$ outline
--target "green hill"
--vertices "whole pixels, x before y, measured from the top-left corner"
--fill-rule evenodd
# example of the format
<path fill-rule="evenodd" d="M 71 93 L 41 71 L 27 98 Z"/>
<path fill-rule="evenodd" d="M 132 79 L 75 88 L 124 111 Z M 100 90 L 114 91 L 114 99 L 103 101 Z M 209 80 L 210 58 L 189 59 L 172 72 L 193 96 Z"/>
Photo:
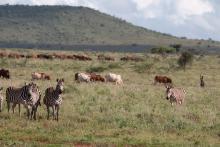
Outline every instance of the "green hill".
<path fill-rule="evenodd" d="M 220 48 L 220 43 L 212 40 L 191 40 L 184 38 L 178 38 L 170 35 L 157 32 L 151 30 L 136 26 L 123 20 L 100 12 L 89 8 L 83 7 L 59 6 L 35 6 L 13 5 L 0 5 L 0 44 L 21 44 L 45 44 L 56 45 L 54 44 L 63 45 L 121 45 L 140 44 L 157 46 L 174 44 L 175 43 L 179 43 L 184 46 L 188 46 L 196 48 Z"/>

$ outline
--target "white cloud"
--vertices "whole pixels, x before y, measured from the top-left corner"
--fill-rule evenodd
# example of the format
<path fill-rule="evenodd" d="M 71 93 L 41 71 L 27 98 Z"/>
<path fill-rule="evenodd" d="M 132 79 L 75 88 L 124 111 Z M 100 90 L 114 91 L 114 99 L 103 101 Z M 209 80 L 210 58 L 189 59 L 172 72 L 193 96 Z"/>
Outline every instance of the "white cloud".
<path fill-rule="evenodd" d="M 177 24 L 182 24 L 188 19 L 193 18 L 193 16 L 200 16 L 209 13 L 213 13 L 214 11 L 214 9 L 210 1 L 206 0 L 176 0 L 175 11 L 175 13 L 169 17 Z"/>

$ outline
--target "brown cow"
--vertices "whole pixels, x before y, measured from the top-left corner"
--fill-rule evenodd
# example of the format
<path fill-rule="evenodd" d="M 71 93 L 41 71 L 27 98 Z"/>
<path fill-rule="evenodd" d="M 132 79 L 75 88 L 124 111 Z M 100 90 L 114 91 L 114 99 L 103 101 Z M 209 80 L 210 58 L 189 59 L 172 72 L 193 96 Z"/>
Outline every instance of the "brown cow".
<path fill-rule="evenodd" d="M 139 57 L 127 56 L 125 57 L 123 57 L 119 60 L 124 61 L 133 61 L 138 62 L 143 61 L 143 59 Z"/>
<path fill-rule="evenodd" d="M 67 55 L 63 54 L 59 54 L 55 53 L 53 54 L 54 58 L 61 59 L 62 59 L 62 60 L 67 58 Z"/>
<path fill-rule="evenodd" d="M 98 58 L 96 59 L 101 60 L 112 61 L 116 60 L 112 57 L 103 55 L 98 55 Z"/>
<path fill-rule="evenodd" d="M 32 58 L 36 59 L 37 57 L 37 55 L 35 54 L 30 54 L 26 55 L 26 58 Z"/>
<path fill-rule="evenodd" d="M 8 56 L 8 58 L 14 58 L 19 59 L 21 56 L 17 53 L 9 53 Z"/>
<path fill-rule="evenodd" d="M 101 82 L 105 82 L 105 78 L 104 78 L 100 75 L 95 74 L 97 73 L 89 73 L 90 77 L 90 81 L 95 82 L 100 81 Z"/>
<path fill-rule="evenodd" d="M 51 79 L 50 76 L 44 73 L 40 73 L 42 78 L 42 79 L 49 80 Z"/>
<path fill-rule="evenodd" d="M 38 53 L 37 58 L 42 59 L 53 59 L 55 57 L 52 55 L 43 54 L 39 54 Z"/>
<path fill-rule="evenodd" d="M 6 57 L 8 57 L 8 54 L 5 52 L 0 52 L 0 56 L 1 58 Z"/>
<path fill-rule="evenodd" d="M 90 61 L 93 60 L 89 57 L 88 57 L 81 55 L 73 55 L 73 56 L 76 60 L 85 61 Z"/>
<path fill-rule="evenodd" d="M 172 82 L 171 78 L 170 78 L 166 76 L 155 76 L 154 80 L 154 84 L 159 83 L 168 84 L 172 84 Z"/>
<path fill-rule="evenodd" d="M 9 70 L 3 69 L 1 69 L 0 72 L 0 77 L 7 79 L 10 79 L 10 75 Z"/>

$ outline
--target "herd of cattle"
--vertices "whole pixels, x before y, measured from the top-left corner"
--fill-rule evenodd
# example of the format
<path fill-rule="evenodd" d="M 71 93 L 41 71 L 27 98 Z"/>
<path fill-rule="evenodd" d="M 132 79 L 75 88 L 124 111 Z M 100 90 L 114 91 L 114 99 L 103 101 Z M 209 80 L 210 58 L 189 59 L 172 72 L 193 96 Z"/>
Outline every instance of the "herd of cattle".
<path fill-rule="evenodd" d="M 30 82 L 32 83 L 26 84 L 22 87 L 18 88 L 12 87 L 8 87 L 6 90 L 6 98 L 8 113 L 10 110 L 10 104 L 12 104 L 12 109 L 13 113 L 17 104 L 19 107 L 19 116 L 20 114 L 20 107 L 21 103 L 27 110 L 27 115 L 28 119 L 32 119 L 32 118 L 36 120 L 36 115 L 37 109 L 41 104 L 41 93 L 38 86 L 34 82 Z M 50 109 L 50 106 L 52 109 L 53 120 L 54 119 L 58 121 L 59 116 L 59 112 L 60 106 L 62 102 L 62 98 L 61 96 L 64 90 L 64 79 L 57 79 L 57 83 L 55 88 L 51 87 L 47 88 L 44 95 L 43 102 L 47 108 L 47 119 L 49 119 Z M 173 87 L 172 79 L 166 76 L 158 76 L 158 75 L 154 77 L 154 84 L 156 85 L 157 83 L 164 84 L 166 88 L 166 97 L 170 102 L 172 106 L 174 103 L 181 104 L 184 102 L 186 92 L 183 88 L 179 88 Z M 94 73 L 81 73 L 75 73 L 75 80 L 77 83 L 86 82 L 86 83 L 91 82 L 113 82 L 117 85 L 122 85 L 123 81 L 121 76 L 113 73 L 109 73 L 104 76 Z M 45 73 L 39 72 L 33 72 L 31 75 L 32 81 L 37 80 L 49 80 L 51 79 L 49 75 Z M 7 79 L 10 79 L 10 75 L 9 70 L 5 69 L 0 69 L 0 77 Z M 204 77 L 200 74 L 200 86 L 203 87 L 205 86 Z M 3 97 L 4 96 L 0 95 L 0 111 L 2 110 L 3 102 Z M 0 88 L 1 92 L 3 88 Z"/>
<path fill-rule="evenodd" d="M 27 55 L 19 53 L 11 52 L 10 53 L 6 52 L 0 52 L 0 58 L 4 58 L 4 57 L 8 58 L 21 59 L 19 58 L 36 59 L 62 59 L 60 60 L 69 59 L 83 61 L 91 61 L 92 59 L 92 58 L 85 55 L 78 55 L 74 54 L 70 55 L 58 53 L 48 54 L 42 54 L 44 53 L 36 54 L 27 54 Z M 136 61 L 134 62 L 144 61 L 144 59 L 140 57 L 132 56 L 126 56 L 119 59 L 122 61 Z M 97 58 L 99 60 L 111 61 L 115 61 L 115 58 L 113 57 L 101 54 L 102 55 L 98 55 Z"/>

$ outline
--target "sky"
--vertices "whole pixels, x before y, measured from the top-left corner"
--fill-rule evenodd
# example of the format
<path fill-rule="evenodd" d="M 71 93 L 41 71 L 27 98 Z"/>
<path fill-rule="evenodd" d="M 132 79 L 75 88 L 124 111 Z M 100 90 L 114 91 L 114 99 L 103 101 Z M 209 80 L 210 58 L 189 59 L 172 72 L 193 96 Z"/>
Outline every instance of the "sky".
<path fill-rule="evenodd" d="M 136 25 L 144 27 L 153 30 L 174 35 L 175 36 L 191 38 L 202 39 L 211 39 L 220 41 L 220 0 L 1 0 L 0 4 L 14 4 L 37 5 L 60 5 L 83 6 L 93 8 L 100 11 L 123 19 Z"/>

